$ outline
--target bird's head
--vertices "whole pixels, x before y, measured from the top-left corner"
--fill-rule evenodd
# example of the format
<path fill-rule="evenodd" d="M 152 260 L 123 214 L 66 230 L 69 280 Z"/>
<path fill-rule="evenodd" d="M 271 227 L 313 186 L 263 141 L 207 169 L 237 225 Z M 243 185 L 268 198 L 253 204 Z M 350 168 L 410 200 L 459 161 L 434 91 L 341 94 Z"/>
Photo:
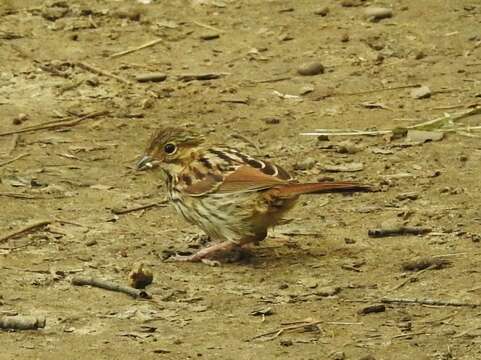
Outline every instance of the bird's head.
<path fill-rule="evenodd" d="M 136 164 L 137 170 L 148 170 L 157 166 L 170 173 L 176 170 L 182 169 L 187 163 L 193 159 L 193 150 L 204 141 L 202 136 L 190 130 L 172 127 L 163 127 L 158 129 L 154 132 L 142 157 Z"/>

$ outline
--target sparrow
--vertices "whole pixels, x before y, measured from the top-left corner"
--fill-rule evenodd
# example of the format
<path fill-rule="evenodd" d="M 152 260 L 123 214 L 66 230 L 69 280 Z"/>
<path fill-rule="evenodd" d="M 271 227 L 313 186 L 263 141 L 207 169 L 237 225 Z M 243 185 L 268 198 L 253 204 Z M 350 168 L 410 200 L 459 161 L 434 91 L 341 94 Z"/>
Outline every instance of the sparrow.
<path fill-rule="evenodd" d="M 194 262 L 201 261 L 209 261 L 220 254 L 263 240 L 266 236 L 269 228 L 279 223 L 284 215 L 295 205 L 301 195 L 337 192 L 369 191 L 369 186 L 351 182 L 298 183 L 281 167 L 249 155 L 233 147 L 222 145 L 210 145 L 203 136 L 189 129 L 170 127 L 161 127 L 154 132 L 141 158 L 136 165 L 137 170 L 145 170 L 160 171 L 165 181 L 168 197 L 179 214 L 190 223 L 198 226 L 212 239 L 218 242 L 199 250 L 196 254 L 186 256 L 174 255 L 173 260 Z"/>

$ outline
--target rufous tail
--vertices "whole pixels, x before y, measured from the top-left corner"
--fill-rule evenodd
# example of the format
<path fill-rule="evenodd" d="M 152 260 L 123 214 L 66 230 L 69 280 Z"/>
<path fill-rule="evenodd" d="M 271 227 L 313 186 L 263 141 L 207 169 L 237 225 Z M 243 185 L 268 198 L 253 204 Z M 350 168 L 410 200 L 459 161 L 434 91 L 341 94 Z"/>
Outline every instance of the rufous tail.
<path fill-rule="evenodd" d="M 328 193 L 339 192 L 355 192 L 370 191 L 371 187 L 367 185 L 349 182 L 325 182 L 323 183 L 313 183 L 295 184 L 297 183 L 282 185 L 275 188 L 279 191 L 279 196 L 292 196 L 306 194 Z"/>

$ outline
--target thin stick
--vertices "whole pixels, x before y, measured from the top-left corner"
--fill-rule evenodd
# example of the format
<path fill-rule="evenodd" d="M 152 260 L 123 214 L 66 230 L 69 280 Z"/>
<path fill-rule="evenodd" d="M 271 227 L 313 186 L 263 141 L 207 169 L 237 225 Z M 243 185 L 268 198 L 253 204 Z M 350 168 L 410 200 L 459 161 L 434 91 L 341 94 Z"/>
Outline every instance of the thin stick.
<path fill-rule="evenodd" d="M 74 126 L 85 120 L 95 118 L 104 115 L 108 114 L 109 112 L 105 110 L 99 111 L 84 115 L 78 118 L 69 120 L 61 120 L 53 123 L 51 122 L 36 125 L 17 130 L 9 131 L 1 133 L 0 132 L 0 136 L 4 136 L 21 133 L 33 132 L 41 130 L 49 129 L 53 129 L 65 127 L 69 127 Z"/>
<path fill-rule="evenodd" d="M 52 220 L 42 220 L 44 221 L 39 221 L 37 222 L 22 228 L 14 231 L 1 237 L 0 238 L 0 244 L 1 244 L 16 236 L 22 235 L 28 232 L 31 232 L 37 229 L 45 226 L 51 224 Z"/>
<path fill-rule="evenodd" d="M 82 286 L 86 285 L 101 288 L 107 290 L 124 293 L 133 297 L 133 298 L 152 299 L 151 295 L 145 291 L 129 287 L 119 284 L 105 280 L 93 278 L 77 277 L 73 277 L 71 281 L 73 285 Z"/>
<path fill-rule="evenodd" d="M 419 87 L 422 85 L 418 84 L 411 84 L 409 85 L 404 85 L 387 88 L 376 89 L 363 91 L 358 92 L 344 93 L 335 93 L 332 95 L 341 96 L 346 96 L 359 95 L 370 94 L 380 92 L 397 90 L 402 89 Z"/>
<path fill-rule="evenodd" d="M 159 38 L 154 40 L 153 40 L 137 47 L 133 48 L 123 51 L 119 52 L 114 54 L 109 57 L 111 59 L 119 57 L 150 47 L 155 45 L 163 41 L 163 39 Z"/>
<path fill-rule="evenodd" d="M 129 208 L 124 209 L 120 209 L 114 208 L 111 210 L 113 214 L 119 215 L 128 213 L 141 210 L 148 209 L 154 207 L 165 207 L 167 202 L 167 200 L 163 200 L 163 201 L 148 204 Z"/>
<path fill-rule="evenodd" d="M 3 162 L 0 162 L 0 167 L 2 167 L 6 165 L 14 162 L 22 158 L 31 155 L 28 153 L 23 153 L 25 154 L 21 154 L 11 159 L 7 160 Z"/>
<path fill-rule="evenodd" d="M 192 21 L 192 23 L 201 27 L 211 30 L 221 33 L 225 33 L 225 31 L 214 27 L 210 25 L 206 24 L 196 21 Z"/>
<path fill-rule="evenodd" d="M 446 115 L 431 120 L 410 126 L 407 126 L 406 129 L 412 129 L 425 130 L 432 128 L 432 126 L 444 121 L 456 122 L 466 117 L 481 113 L 481 106 L 480 106 L 464 111 Z M 347 129 L 316 129 L 315 132 L 302 133 L 299 135 L 308 136 L 317 136 L 321 135 L 330 136 L 351 136 L 370 135 L 372 136 L 389 134 L 393 132 L 392 130 L 379 130 L 367 131 Z M 468 127 L 446 128 L 445 129 L 439 128 L 435 131 L 446 132 L 454 132 L 466 130 L 467 131 L 481 129 L 480 125 L 479 126 Z"/>
<path fill-rule="evenodd" d="M 257 339 L 271 335 L 274 335 L 264 340 L 267 341 L 273 340 L 283 334 L 284 332 L 289 331 L 300 329 L 311 326 L 315 326 L 323 322 L 321 321 L 313 321 L 311 322 L 304 322 L 299 324 L 283 327 L 282 328 L 271 331 L 257 335 L 247 340 L 248 341 L 256 340 Z"/>
<path fill-rule="evenodd" d="M 391 292 L 397 290 L 405 285 L 409 282 L 410 282 L 414 279 L 416 279 L 425 272 L 426 272 L 435 268 L 437 265 L 434 264 L 430 266 L 417 272 L 408 277 L 403 281 L 397 285 L 388 290 L 388 292 Z"/>
<path fill-rule="evenodd" d="M 88 71 L 95 73 L 99 75 L 103 75 L 117 80 L 125 84 L 130 84 L 131 82 L 121 77 L 104 70 L 98 68 L 86 63 L 82 62 L 77 62 L 76 64 L 80 67 Z"/>
<path fill-rule="evenodd" d="M 398 226 L 400 227 L 386 228 L 372 229 L 368 230 L 368 236 L 377 238 L 380 237 L 396 236 L 407 235 L 422 235 L 431 232 L 431 228 L 414 227 Z"/>
<path fill-rule="evenodd" d="M 413 304 L 427 305 L 444 306 L 452 306 L 459 307 L 463 306 L 470 307 L 476 307 L 481 306 L 481 303 L 469 303 L 446 300 L 448 301 L 432 299 L 421 299 L 413 298 L 415 299 L 403 298 L 388 298 L 386 297 L 381 299 L 381 302 L 386 303 L 390 303 Z"/>
<path fill-rule="evenodd" d="M 9 192 L 0 192 L 0 197 L 8 197 L 20 199 L 45 199 L 42 197 L 34 196 L 32 195 L 19 193 Z"/>
<path fill-rule="evenodd" d="M 46 320 L 45 317 L 20 316 L 6 316 L 1 318 L 0 319 L 0 329 L 28 330 L 35 330 L 39 328 L 44 328 L 46 324 Z"/>
<path fill-rule="evenodd" d="M 186 82 L 196 80 L 202 81 L 203 80 L 209 80 L 218 79 L 225 76 L 230 75 L 230 73 L 201 73 L 199 74 L 181 74 L 177 75 L 177 80 Z"/>

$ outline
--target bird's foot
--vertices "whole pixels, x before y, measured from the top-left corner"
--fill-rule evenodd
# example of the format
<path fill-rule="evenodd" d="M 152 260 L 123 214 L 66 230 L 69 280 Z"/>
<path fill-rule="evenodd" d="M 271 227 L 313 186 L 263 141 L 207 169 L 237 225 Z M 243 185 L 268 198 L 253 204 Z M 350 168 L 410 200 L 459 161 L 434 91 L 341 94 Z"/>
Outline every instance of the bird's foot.
<path fill-rule="evenodd" d="M 213 257 L 217 257 L 240 247 L 237 243 L 230 241 L 226 241 L 224 242 L 212 245 L 200 250 L 196 253 L 191 255 L 175 255 L 167 259 L 172 261 L 187 262 L 202 262 L 212 266 L 216 266 L 220 264 L 220 262 L 215 260 L 210 259 Z"/>

